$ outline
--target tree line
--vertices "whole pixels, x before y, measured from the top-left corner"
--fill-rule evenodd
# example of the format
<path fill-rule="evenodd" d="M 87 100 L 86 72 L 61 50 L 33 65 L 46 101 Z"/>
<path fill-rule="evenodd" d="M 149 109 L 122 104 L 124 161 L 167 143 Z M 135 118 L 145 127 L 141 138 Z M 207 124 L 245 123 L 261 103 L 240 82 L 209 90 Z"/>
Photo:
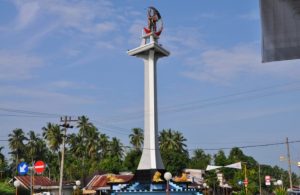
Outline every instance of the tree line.
<path fill-rule="evenodd" d="M 81 116 L 75 125 L 79 133 L 70 133 L 65 136 L 66 140 L 64 174 L 64 180 L 72 181 L 80 179 L 84 180 L 97 173 L 118 173 L 122 171 L 128 171 L 135 172 L 139 162 L 142 152 L 144 138 L 143 129 L 139 128 L 133 128 L 129 136 L 130 146 L 126 146 L 116 137 L 110 137 L 103 133 L 85 116 Z M 285 187 L 288 187 L 289 181 L 287 171 L 277 166 L 264 165 L 260 165 L 253 157 L 245 155 L 242 150 L 236 147 L 232 148 L 227 157 L 223 149 L 213 155 L 205 153 L 203 149 L 197 149 L 189 152 L 186 144 L 187 140 L 180 131 L 169 129 L 163 129 L 159 134 L 159 144 L 162 157 L 166 170 L 172 173 L 172 175 L 180 175 L 182 170 L 186 168 L 201 169 L 205 170 L 208 164 L 212 164 L 222 166 L 241 161 L 247 168 L 247 176 L 249 181 L 248 190 L 253 193 L 258 192 L 259 188 L 259 179 L 263 182 L 262 188 L 266 191 L 272 191 L 275 186 L 264 186 L 264 176 L 269 174 L 272 178 L 281 179 Z M 42 129 L 41 135 L 33 131 L 26 133 L 20 128 L 14 129 L 8 136 L 9 148 L 10 150 L 8 159 L 2 153 L 3 147 L 0 147 L 0 168 L 3 173 L 3 178 L 11 178 L 17 174 L 17 165 L 22 161 L 32 163 L 38 160 L 43 160 L 47 165 L 46 171 L 43 174 L 50 177 L 53 180 L 58 181 L 60 165 L 62 140 L 64 135 L 60 124 L 47 123 Z M 219 172 L 222 172 L 227 183 L 236 191 L 240 191 L 244 189 L 244 185 L 240 185 L 244 178 L 244 172 L 240 170 L 228 169 L 220 169 Z M 205 173 L 205 181 L 210 187 L 214 186 L 218 186 L 218 182 L 215 171 L 210 171 Z M 299 183 L 299 179 L 293 172 L 292 177 L 294 184 Z M 262 173 L 259 176 L 259 165 Z"/>

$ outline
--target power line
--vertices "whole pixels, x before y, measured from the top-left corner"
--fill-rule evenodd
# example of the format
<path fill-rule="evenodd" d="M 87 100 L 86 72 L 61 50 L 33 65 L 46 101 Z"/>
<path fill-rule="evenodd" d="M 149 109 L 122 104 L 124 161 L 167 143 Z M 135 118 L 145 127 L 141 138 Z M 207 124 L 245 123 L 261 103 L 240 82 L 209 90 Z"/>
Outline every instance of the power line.
<path fill-rule="evenodd" d="M 262 144 L 251 145 L 237 146 L 228 147 L 212 148 L 191 148 L 186 150 L 189 151 L 194 151 L 200 149 L 204 150 L 205 151 L 214 151 L 225 150 L 229 150 L 233 148 L 241 148 L 239 149 L 254 148 L 266 147 L 273 146 L 284 145 L 288 143 L 289 144 L 293 144 L 300 143 L 300 140 L 293 140 L 295 141 L 281 142 L 270 143 Z M 131 146 L 121 146 L 124 148 L 135 149 L 135 147 Z M 156 149 L 147 148 L 143 148 L 142 149 L 150 150 L 154 150 Z M 1 141 L 10 141 L 8 140 L 0 140 Z"/>
<path fill-rule="evenodd" d="M 187 149 L 187 151 L 194 151 L 200 149 L 204 150 L 205 151 L 214 151 L 225 150 L 229 150 L 233 148 L 238 148 L 242 149 L 249 148 L 255 148 L 264 147 L 273 146 L 282 145 L 286 144 L 286 142 L 277 142 L 275 143 L 271 143 L 261 144 L 253 145 L 237 146 L 229 147 L 213 148 L 199 148 Z M 297 140 L 293 141 L 289 141 L 288 143 L 291 144 L 300 143 L 300 140 Z M 136 147 L 128 146 L 122 146 L 125 148 L 129 148 L 133 149 Z M 157 150 L 159 149 L 143 148 L 141 149 L 152 150 Z"/>
<path fill-rule="evenodd" d="M 26 115 L 12 114 L 0 114 L 0 116 L 7 117 L 22 117 L 37 118 L 58 118 L 55 116 L 49 116 L 35 115 Z"/>
<path fill-rule="evenodd" d="M 291 86 L 293 84 L 298 83 L 300 82 L 292 82 L 290 83 L 282 84 L 280 85 L 267 87 L 258 89 L 250 90 L 242 92 L 234 93 L 226 95 L 209 98 L 204 99 L 183 104 L 172 106 L 168 106 L 162 107 L 158 109 L 159 113 L 163 113 L 172 112 L 172 113 L 185 111 L 194 110 L 206 107 L 222 105 L 232 103 L 239 102 L 245 100 L 250 100 L 281 94 L 284 92 L 289 92 L 296 91 L 300 90 L 300 88 L 284 89 L 279 88 L 275 91 L 273 91 L 263 94 L 257 94 L 257 92 L 264 92 L 270 89 L 274 89 L 274 88 Z M 106 122 L 110 122 L 131 120 L 144 117 L 143 112 L 136 112 L 138 113 L 127 114 L 126 117 L 119 116 L 111 117 L 111 119 L 106 120 Z M 224 101 L 220 101 L 218 100 L 223 100 L 221 99 L 225 99 Z M 248 96 L 242 96 L 244 95 L 250 95 Z"/>
<path fill-rule="evenodd" d="M 236 102 L 244 100 L 251 100 L 255 99 L 269 96 L 273 95 L 282 94 L 282 92 L 286 92 L 299 90 L 300 88 L 292 89 L 288 89 L 284 90 L 280 89 L 279 90 L 260 95 L 255 94 L 251 96 L 240 97 L 241 95 L 254 94 L 252 93 L 263 92 L 272 89 L 280 87 L 286 87 L 299 82 L 284 83 L 286 84 L 275 85 L 258 89 L 248 90 L 249 91 L 240 92 L 209 98 L 204 99 L 196 101 L 192 101 L 187 103 L 171 106 L 165 106 L 158 110 L 162 113 L 169 112 L 180 112 L 189 110 L 193 110 L 205 107 L 219 105 Z M 27 115 L 7 114 L 0 114 L 0 116 L 25 117 L 54 118 L 60 116 L 64 114 L 59 114 L 40 112 L 32 111 L 17 109 L 13 109 L 0 107 L 0 110 L 7 111 L 5 112 L 10 112 L 22 114 L 26 114 Z M 128 114 L 124 117 L 124 115 L 120 116 L 115 116 L 103 121 L 102 123 L 106 122 L 123 121 L 135 119 L 143 117 L 144 113 L 143 111 L 139 111 L 139 112 Z M 238 98 L 225 100 L 218 103 L 218 100 L 226 99 L 227 98 L 236 97 Z"/>
<path fill-rule="evenodd" d="M 278 94 L 282 94 L 282 92 L 293 91 L 299 90 L 300 88 L 285 89 L 281 89 L 264 94 L 259 95 L 254 93 L 260 92 L 264 92 L 270 89 L 274 89 L 274 88 L 290 86 L 299 82 L 292 82 L 290 83 L 286 83 L 284 84 L 271 86 L 258 89 L 255 89 L 242 92 L 234 93 L 226 95 L 204 99 L 203 100 L 195 101 L 184 104 L 166 107 L 162 107 L 160 110 L 161 113 L 168 112 L 180 112 L 189 110 L 193 110 L 206 107 L 238 102 L 239 101 L 256 99 Z M 121 121 L 131 120 L 133 119 L 142 118 L 144 114 L 139 112 L 138 113 L 128 114 L 124 117 L 125 116 L 114 117 L 109 120 L 105 120 L 101 122 L 94 120 L 95 121 L 101 123 L 102 130 L 108 129 L 105 131 L 114 132 L 120 134 L 129 135 L 123 131 L 128 131 L 128 129 L 109 124 L 103 124 L 106 123 L 110 123 L 116 121 L 120 122 Z M 57 114 L 41 112 L 32 111 L 17 109 L 12 109 L 8 108 L 0 107 L 0 110 L 8 112 L 16 113 L 18 114 L 0 114 L 0 116 L 14 117 L 23 117 L 44 118 L 55 118 L 60 116 L 63 114 Z M 248 94 L 251 96 L 240 96 L 242 95 L 246 95 Z M 224 101 L 217 101 L 224 99 Z M 225 99 L 227 98 L 232 98 L 230 99 Z"/>
<path fill-rule="evenodd" d="M 253 145 L 237 146 L 233 146 L 241 149 L 247 148 L 250 148 L 265 147 L 271 146 L 282 145 L 286 144 L 286 142 L 279 142 L 275 143 L 261 144 Z M 232 147 L 224 147 L 222 148 L 207 148 L 202 150 L 226 150 L 234 148 Z M 300 143 L 300 140 L 295 140 L 297 141 L 289 141 L 288 143 L 292 144 L 295 143 Z M 194 148 L 193 150 L 195 150 Z"/>
<path fill-rule="evenodd" d="M 53 116 L 58 117 L 62 115 L 49 113 L 40 112 L 32 111 L 24 110 L 16 109 L 6 108 L 0 107 L 0 111 L 1 110 L 8 112 L 18 113 L 31 115 L 42 116 Z"/>

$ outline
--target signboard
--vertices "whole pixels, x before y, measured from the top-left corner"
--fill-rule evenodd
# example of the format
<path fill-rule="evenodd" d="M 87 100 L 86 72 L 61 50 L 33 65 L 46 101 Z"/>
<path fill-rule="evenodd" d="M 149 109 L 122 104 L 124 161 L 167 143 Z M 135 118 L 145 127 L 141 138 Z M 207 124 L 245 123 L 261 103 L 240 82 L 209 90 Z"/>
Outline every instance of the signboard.
<path fill-rule="evenodd" d="M 300 169 L 300 162 L 297 162 L 297 165 Z"/>
<path fill-rule="evenodd" d="M 34 165 L 35 172 L 39 174 L 43 173 L 45 169 L 45 167 L 46 167 L 44 162 L 42 161 L 37 161 Z"/>
<path fill-rule="evenodd" d="M 270 186 L 271 184 L 271 176 L 267 175 L 265 177 L 265 185 Z"/>
<path fill-rule="evenodd" d="M 26 162 L 20 162 L 22 163 L 18 164 L 17 170 L 20 175 L 25 175 L 28 171 L 28 166 Z"/>
<path fill-rule="evenodd" d="M 246 188 L 248 185 L 248 180 L 249 179 L 245 178 L 244 182 L 243 182 Z"/>

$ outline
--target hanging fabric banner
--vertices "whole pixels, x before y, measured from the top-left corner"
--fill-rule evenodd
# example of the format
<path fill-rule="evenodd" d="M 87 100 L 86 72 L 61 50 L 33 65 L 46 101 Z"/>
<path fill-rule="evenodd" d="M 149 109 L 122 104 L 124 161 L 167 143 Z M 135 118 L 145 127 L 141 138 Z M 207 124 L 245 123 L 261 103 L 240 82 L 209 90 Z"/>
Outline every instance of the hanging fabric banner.
<path fill-rule="evenodd" d="M 278 61 L 283 60 L 300 59 L 300 0 L 260 0 L 261 17 L 262 29 L 262 61 L 265 62 Z"/>
<path fill-rule="evenodd" d="M 239 162 L 225 166 L 227 168 L 241 169 L 242 169 L 242 167 L 241 162 Z"/>
<path fill-rule="evenodd" d="M 208 165 L 206 169 L 206 171 L 217 169 L 223 167 L 221 166 Z"/>

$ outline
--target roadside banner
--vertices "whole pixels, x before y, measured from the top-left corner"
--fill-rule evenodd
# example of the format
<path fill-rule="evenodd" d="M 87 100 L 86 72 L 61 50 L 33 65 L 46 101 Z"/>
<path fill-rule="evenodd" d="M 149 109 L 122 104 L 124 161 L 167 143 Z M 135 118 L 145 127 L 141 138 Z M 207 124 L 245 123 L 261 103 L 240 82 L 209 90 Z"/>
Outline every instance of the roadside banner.
<path fill-rule="evenodd" d="M 221 166 L 208 165 L 206 169 L 206 171 L 217 169 L 223 167 Z"/>
<path fill-rule="evenodd" d="M 239 162 L 225 166 L 227 168 L 241 169 L 242 169 L 242 167 L 241 162 Z"/>

